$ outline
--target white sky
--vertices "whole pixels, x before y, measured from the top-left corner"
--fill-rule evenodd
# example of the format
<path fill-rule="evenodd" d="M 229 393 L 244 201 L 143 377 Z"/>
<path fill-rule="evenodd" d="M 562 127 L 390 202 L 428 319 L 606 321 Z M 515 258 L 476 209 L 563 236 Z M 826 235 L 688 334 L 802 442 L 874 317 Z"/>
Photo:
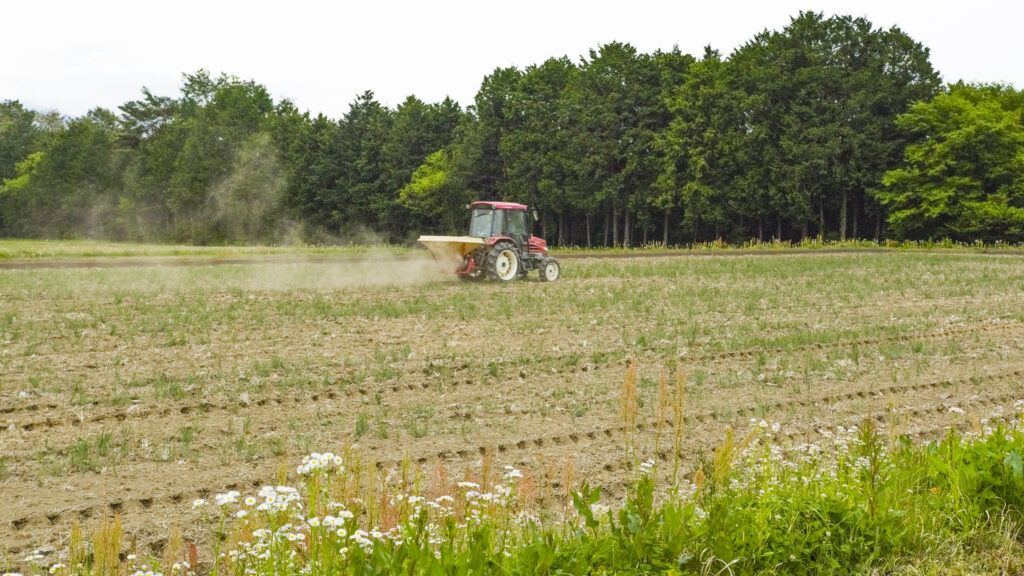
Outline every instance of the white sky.
<path fill-rule="evenodd" d="M 299 108 L 339 119 L 359 93 L 372 89 L 381 103 L 393 107 L 411 93 L 430 103 L 450 96 L 465 106 L 471 103 L 484 76 L 501 66 L 524 66 L 565 55 L 576 61 L 591 48 L 613 41 L 627 42 L 646 53 L 675 46 L 698 57 L 706 44 L 727 54 L 763 29 L 781 29 L 801 10 L 867 17 L 877 27 L 897 26 L 931 50 L 931 62 L 947 81 L 1005 82 L 1024 89 L 1019 30 L 1024 18 L 1024 3 L 1017 0 L 889 0 L 833 1 L 813 0 L 590 1 L 528 0 L 497 2 L 462 0 L 257 1 L 175 0 L 160 3 L 143 0 L 0 0 L 0 100 L 15 99 L 29 107 L 78 117 L 97 105 L 111 109 L 140 97 L 143 85 L 157 94 L 178 97 L 182 73 L 205 68 L 216 74 L 224 72 L 265 85 L 275 99 L 290 98 Z"/>

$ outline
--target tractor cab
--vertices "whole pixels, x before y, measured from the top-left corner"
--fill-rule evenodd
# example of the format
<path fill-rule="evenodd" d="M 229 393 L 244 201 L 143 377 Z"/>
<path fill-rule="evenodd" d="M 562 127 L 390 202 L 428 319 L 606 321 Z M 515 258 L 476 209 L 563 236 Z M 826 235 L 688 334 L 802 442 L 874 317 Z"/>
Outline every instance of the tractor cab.
<path fill-rule="evenodd" d="M 503 237 L 512 239 L 518 247 L 527 246 L 530 236 L 527 225 L 527 205 L 504 202 L 475 202 L 469 206 L 472 212 L 471 216 L 469 236 L 484 239 L 499 238 Z"/>

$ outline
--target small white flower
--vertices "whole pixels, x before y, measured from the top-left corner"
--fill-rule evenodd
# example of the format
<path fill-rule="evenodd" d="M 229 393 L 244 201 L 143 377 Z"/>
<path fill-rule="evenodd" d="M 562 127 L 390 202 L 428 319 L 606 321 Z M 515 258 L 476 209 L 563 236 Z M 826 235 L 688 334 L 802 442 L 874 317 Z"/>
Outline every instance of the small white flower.
<path fill-rule="evenodd" d="M 206 504 L 207 503 L 204 499 L 200 498 L 193 501 L 192 508 L 195 509 L 200 507 Z"/>
<path fill-rule="evenodd" d="M 312 517 L 307 520 L 308 525 L 311 527 L 316 527 L 320 526 L 320 520 L 316 517 Z"/>
<path fill-rule="evenodd" d="M 347 535 L 347 531 L 343 528 L 338 528 L 335 532 L 336 535 L 340 538 L 345 538 Z"/>
<path fill-rule="evenodd" d="M 949 412 L 951 413 L 958 414 L 963 414 L 964 410 L 958 407 L 954 406 L 949 408 Z"/>
<path fill-rule="evenodd" d="M 237 502 L 238 495 L 240 495 L 238 491 L 233 490 L 229 491 L 230 492 L 215 495 L 215 501 L 218 506 L 223 506 L 228 504 Z"/>

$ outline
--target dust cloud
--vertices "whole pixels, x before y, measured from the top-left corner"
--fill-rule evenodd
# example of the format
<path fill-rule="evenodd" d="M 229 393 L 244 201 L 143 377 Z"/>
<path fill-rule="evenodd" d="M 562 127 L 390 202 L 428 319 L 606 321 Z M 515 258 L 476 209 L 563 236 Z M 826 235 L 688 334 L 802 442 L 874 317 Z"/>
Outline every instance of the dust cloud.
<path fill-rule="evenodd" d="M 267 263 L 239 265 L 245 269 L 244 278 L 239 278 L 239 288 L 260 291 L 293 290 L 326 290 L 368 286 L 410 286 L 437 282 L 452 281 L 456 279 L 453 271 L 438 265 L 428 255 L 396 258 L 392 253 L 383 252 L 376 254 L 372 251 L 351 261 L 321 260 L 290 261 L 286 263 Z"/>
<path fill-rule="evenodd" d="M 239 292 L 322 291 L 381 287 L 405 287 L 458 281 L 452 269 L 438 265 L 427 253 L 398 256 L 382 249 L 369 251 L 358 256 L 257 256 L 221 261 L 215 258 L 183 259 L 170 259 L 165 262 L 148 261 L 133 265 L 120 259 L 108 259 L 109 266 L 104 265 L 103 258 L 90 267 L 74 266 L 0 270 L 0 286 L 5 290 L 79 300 L 85 298 L 104 300 L 112 296 L 133 296 L 154 299 L 185 297 L 189 294 L 205 294 Z"/>

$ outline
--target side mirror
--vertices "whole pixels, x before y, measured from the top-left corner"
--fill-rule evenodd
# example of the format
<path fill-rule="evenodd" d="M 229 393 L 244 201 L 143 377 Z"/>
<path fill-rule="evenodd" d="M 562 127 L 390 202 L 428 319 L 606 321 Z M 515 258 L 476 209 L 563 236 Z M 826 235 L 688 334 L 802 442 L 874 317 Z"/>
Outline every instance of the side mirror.
<path fill-rule="evenodd" d="M 532 212 L 533 220 L 535 221 L 539 221 L 539 218 L 536 209 L 533 209 Z"/>

